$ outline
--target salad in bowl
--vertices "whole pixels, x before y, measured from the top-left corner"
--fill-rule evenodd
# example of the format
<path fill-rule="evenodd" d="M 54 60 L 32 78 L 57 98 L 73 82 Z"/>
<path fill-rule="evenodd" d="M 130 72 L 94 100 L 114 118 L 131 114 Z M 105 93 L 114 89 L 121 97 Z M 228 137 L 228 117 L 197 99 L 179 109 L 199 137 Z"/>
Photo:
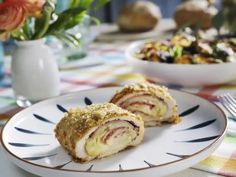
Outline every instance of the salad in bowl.
<path fill-rule="evenodd" d="M 209 39 L 203 38 L 196 33 L 190 32 L 178 32 L 169 39 L 152 41 L 140 41 L 132 43 L 126 50 L 126 56 L 129 62 L 133 67 L 134 71 L 142 73 L 162 83 L 177 84 L 187 86 L 195 86 L 212 85 L 226 83 L 236 79 L 236 38 L 229 36 L 219 36 Z"/>

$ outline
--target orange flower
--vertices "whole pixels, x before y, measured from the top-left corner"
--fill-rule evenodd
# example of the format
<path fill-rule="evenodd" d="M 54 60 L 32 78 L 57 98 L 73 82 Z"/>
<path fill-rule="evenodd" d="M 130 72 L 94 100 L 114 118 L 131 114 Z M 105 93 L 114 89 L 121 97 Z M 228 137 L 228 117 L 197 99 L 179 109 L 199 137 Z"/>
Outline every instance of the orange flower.
<path fill-rule="evenodd" d="M 29 16 L 39 16 L 41 12 L 43 6 L 45 2 L 45 0 L 21 0 L 19 1 L 24 1 L 27 11 Z M 10 0 L 13 1 L 18 1 L 16 0 Z"/>
<path fill-rule="evenodd" d="M 0 40 L 8 38 L 11 32 L 18 29 L 23 26 L 24 23 L 27 17 L 32 16 L 37 16 L 39 15 L 43 5 L 45 2 L 45 0 L 5 0 L 4 2 L 0 4 Z"/>

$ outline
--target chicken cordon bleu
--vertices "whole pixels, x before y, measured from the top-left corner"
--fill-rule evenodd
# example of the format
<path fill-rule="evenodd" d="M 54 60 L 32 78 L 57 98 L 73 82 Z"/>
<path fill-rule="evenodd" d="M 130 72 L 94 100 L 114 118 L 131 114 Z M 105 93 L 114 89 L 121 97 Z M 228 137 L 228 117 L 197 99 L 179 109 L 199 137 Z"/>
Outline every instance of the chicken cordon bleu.
<path fill-rule="evenodd" d="M 57 125 L 55 129 L 55 133 L 56 137 L 62 146 L 70 153 L 74 160 L 81 162 L 87 162 L 97 158 L 101 158 L 117 153 L 122 150 L 130 146 L 135 146 L 141 143 L 143 139 L 144 135 L 144 123 L 141 117 L 119 107 L 111 103 L 106 103 L 102 104 L 95 104 L 88 106 L 84 108 L 77 108 L 69 110 Z"/>
<path fill-rule="evenodd" d="M 158 86 L 153 84 L 143 83 L 137 83 L 139 84 L 128 85 L 123 88 L 116 93 L 109 102 L 116 104 L 116 105 L 133 113 L 139 115 L 143 118 L 145 126 L 149 127 L 150 126 L 155 126 L 160 125 L 164 122 L 173 123 L 179 123 L 180 119 L 177 112 L 177 105 L 174 99 L 169 93 L 167 88 L 162 86 Z"/>

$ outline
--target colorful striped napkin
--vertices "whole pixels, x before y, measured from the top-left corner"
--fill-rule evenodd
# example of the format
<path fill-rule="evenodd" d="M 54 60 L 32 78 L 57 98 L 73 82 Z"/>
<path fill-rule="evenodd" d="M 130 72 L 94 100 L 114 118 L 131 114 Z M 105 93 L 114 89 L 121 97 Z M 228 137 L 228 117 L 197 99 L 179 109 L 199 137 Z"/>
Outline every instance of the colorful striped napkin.
<path fill-rule="evenodd" d="M 140 74 L 132 72 L 130 67 L 124 63 L 124 48 L 128 45 L 124 43 L 105 44 L 95 43 L 90 48 L 90 52 L 85 63 L 78 61 L 74 61 L 69 63 L 61 64 L 61 93 L 64 94 L 71 92 L 87 89 L 103 87 L 123 85 L 136 82 L 155 82 Z M 193 167 L 193 168 L 227 176 L 236 177 L 236 137 L 226 135 L 221 145 L 213 154 L 203 161 Z M 0 122 L 8 119 L 21 109 L 16 106 L 13 96 L 13 92 L 10 86 L 8 76 L 6 76 L 5 80 L 0 81 Z M 234 85 L 226 85 L 198 88 L 187 88 L 177 85 L 167 85 L 168 87 L 183 90 L 194 93 L 216 103 L 218 98 L 214 95 L 219 95 L 226 92 L 236 95 L 236 84 Z M 230 122 L 236 126 L 236 122 L 232 120 Z"/>

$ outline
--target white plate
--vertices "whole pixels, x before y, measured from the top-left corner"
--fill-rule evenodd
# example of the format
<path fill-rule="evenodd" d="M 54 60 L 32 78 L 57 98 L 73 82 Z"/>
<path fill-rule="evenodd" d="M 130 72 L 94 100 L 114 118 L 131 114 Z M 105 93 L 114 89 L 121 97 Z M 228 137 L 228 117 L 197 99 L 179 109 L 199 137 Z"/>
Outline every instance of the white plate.
<path fill-rule="evenodd" d="M 138 40 L 154 38 L 164 39 L 165 38 L 170 37 L 171 33 L 170 34 L 171 30 L 175 29 L 175 22 L 171 19 L 162 19 L 157 26 L 157 27 L 150 31 L 145 32 L 133 33 L 125 33 L 119 30 L 119 28 L 117 25 L 105 24 L 100 25 L 101 33 L 102 34 L 98 35 L 96 39 L 100 41 L 110 42 L 119 41 L 127 41 Z"/>
<path fill-rule="evenodd" d="M 227 83 L 236 79 L 236 62 L 232 62 L 215 64 L 175 64 L 161 63 L 141 60 L 135 57 L 138 51 L 143 48 L 144 44 L 151 40 L 146 40 L 144 41 L 138 41 L 131 43 L 127 49 L 126 48 L 125 54 L 127 59 L 127 63 L 129 63 L 133 68 L 135 72 L 139 72 L 152 78 L 157 81 L 161 83 L 169 84 L 173 84 L 187 86 L 196 86 L 213 85 Z"/>
<path fill-rule="evenodd" d="M 10 159 L 18 166 L 30 172 L 41 176 L 74 177 L 78 176 L 83 177 L 142 177 L 146 176 L 150 177 L 167 175 L 182 170 L 191 166 L 202 160 L 208 156 L 218 147 L 222 140 L 225 132 L 227 121 L 226 117 L 222 111 L 215 105 L 199 97 L 183 92 L 173 90 L 169 90 L 177 102 L 179 106 L 179 111 L 183 118 L 179 124 L 173 125 L 166 125 L 159 127 L 147 128 L 143 143 L 137 147 L 131 148 L 110 157 L 84 164 L 72 162 L 71 158 L 63 148 L 59 144 L 54 135 L 54 129 L 55 125 L 61 118 L 66 110 L 80 105 L 85 106 L 86 104 L 104 102 L 108 101 L 113 95 L 118 88 L 106 88 L 83 91 L 64 96 L 58 97 L 41 102 L 26 109 L 17 114 L 7 123 L 2 132 L 2 144 Z"/>

